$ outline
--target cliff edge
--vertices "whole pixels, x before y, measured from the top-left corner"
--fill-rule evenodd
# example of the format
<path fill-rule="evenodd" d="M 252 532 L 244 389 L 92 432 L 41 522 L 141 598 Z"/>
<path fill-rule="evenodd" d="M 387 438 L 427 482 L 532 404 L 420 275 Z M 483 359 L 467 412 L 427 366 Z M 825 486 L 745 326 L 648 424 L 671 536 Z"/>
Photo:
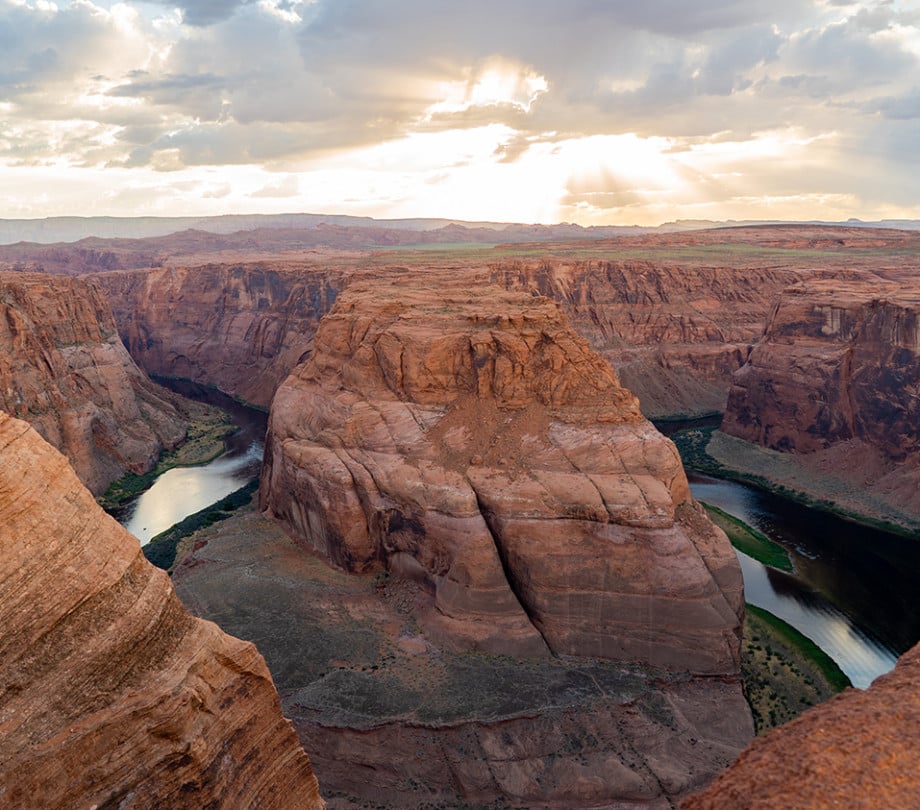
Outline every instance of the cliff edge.
<path fill-rule="evenodd" d="M 118 336 L 108 302 L 94 285 L 75 279 L 38 274 L 0 273 L 0 409 L 30 423 L 46 440 L 68 456 L 82 482 L 97 495 L 113 481 L 128 472 L 142 473 L 151 469 L 163 449 L 171 449 L 185 437 L 186 419 L 179 413 L 173 395 L 151 382 L 133 361 Z"/>
<path fill-rule="evenodd" d="M 146 562 L 135 539 L 96 505 L 65 459 L 25 423 L 0 412 L 0 782 L 0 804 L 8 808 L 162 807 L 195 809 L 205 807 L 324 808 L 308 758 L 281 712 L 278 697 L 263 659 L 252 644 L 225 635 L 214 624 L 193 618 L 183 609 L 166 575 Z"/>
<path fill-rule="evenodd" d="M 850 689 L 763 737 L 756 739 L 708 789 L 682 803 L 682 810 L 771 810 L 782 807 L 819 809 L 844 807 L 887 808 L 894 810 L 915 809 L 920 789 L 920 699 L 916 688 L 920 680 L 920 647 L 915 647 L 903 655 L 893 671 L 876 679 L 866 691 Z"/>
<path fill-rule="evenodd" d="M 794 479 L 780 473 L 773 477 L 795 489 L 812 492 L 857 512 L 920 527 L 920 328 L 920 286 L 910 272 L 888 279 L 875 277 L 855 280 L 817 279 L 788 288 L 774 309 L 761 340 L 754 346 L 747 364 L 735 373 L 721 430 L 728 435 L 781 454 L 801 471 Z M 746 466 L 744 449 L 720 438 L 709 446 L 714 457 L 731 467 Z"/>

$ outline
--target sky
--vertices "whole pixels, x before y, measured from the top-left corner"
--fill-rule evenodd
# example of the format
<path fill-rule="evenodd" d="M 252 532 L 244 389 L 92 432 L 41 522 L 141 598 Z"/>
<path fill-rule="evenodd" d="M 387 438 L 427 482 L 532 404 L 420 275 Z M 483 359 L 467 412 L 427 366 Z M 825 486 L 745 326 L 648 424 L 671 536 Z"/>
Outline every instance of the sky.
<path fill-rule="evenodd" d="M 99 0 L 0 0 L 0 217 L 186 215 L 301 212 L 593 225 L 654 225 L 678 219 L 847 219 L 920 218 L 920 5 L 914 0 L 403 0 L 164 0 L 112 3 Z"/>

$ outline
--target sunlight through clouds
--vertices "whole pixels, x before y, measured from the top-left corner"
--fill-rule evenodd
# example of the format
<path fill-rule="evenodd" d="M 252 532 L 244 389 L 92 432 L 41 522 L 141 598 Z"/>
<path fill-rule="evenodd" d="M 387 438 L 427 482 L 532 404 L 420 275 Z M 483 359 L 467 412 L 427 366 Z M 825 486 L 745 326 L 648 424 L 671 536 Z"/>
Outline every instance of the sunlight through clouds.
<path fill-rule="evenodd" d="M 459 4 L 397 0 L 383 7 L 368 0 L 122 0 L 0 0 L 0 130 L 1 216 L 124 212 L 123 199 L 139 200 L 139 212 L 206 214 L 311 210 L 379 216 L 426 216 L 544 222 L 562 219 L 589 224 L 651 224 L 681 217 L 752 218 L 762 216 L 802 218 L 813 205 L 823 218 L 920 217 L 920 202 L 903 182 L 919 161 L 920 11 L 908 1 L 799 4 L 793 0 L 706 0 L 691 9 L 672 0 L 652 0 L 644 6 L 588 3 L 566 10 L 546 0 Z M 219 196 L 210 182 L 214 172 L 221 176 Z"/>

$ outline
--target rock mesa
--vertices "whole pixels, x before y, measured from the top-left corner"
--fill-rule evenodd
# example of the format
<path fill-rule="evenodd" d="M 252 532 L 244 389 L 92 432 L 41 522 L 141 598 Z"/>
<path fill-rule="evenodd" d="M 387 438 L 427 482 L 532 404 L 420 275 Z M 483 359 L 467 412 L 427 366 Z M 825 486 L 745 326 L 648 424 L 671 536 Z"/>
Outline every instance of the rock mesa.
<path fill-rule="evenodd" d="M 98 507 L 63 457 L 22 421 L 0 414 L 0 785 L 0 804 L 7 808 L 150 807 L 193 808 L 209 807 L 324 808 L 309 761 L 280 710 L 279 700 L 263 660 L 252 644 L 227 636 L 211 623 L 192 618 L 177 599 L 167 576 L 147 563 L 134 539 Z"/>
<path fill-rule="evenodd" d="M 574 333 L 557 305 L 547 299 L 487 286 L 473 289 L 449 274 L 428 272 L 422 277 L 395 279 L 385 285 L 353 282 L 319 326 L 313 355 L 280 386 L 272 406 L 261 489 L 262 509 L 284 522 L 295 536 L 340 567 L 355 572 L 385 570 L 418 579 L 430 592 L 430 610 L 420 619 L 429 635 L 464 647 L 517 655 L 565 654 L 597 657 L 707 674 L 737 673 L 742 589 L 741 574 L 729 543 L 693 502 L 676 449 L 641 416 L 636 399 L 620 385 L 612 368 Z"/>

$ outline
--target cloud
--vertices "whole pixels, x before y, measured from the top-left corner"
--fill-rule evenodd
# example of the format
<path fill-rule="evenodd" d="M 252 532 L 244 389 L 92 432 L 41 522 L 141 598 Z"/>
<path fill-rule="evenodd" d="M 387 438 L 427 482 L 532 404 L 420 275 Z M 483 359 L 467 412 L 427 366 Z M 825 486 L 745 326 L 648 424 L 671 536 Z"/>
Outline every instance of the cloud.
<path fill-rule="evenodd" d="M 610 0 L 523 0 L 451 2 L 444 0 L 156 0 L 152 2 L 57 1 L 59 8 L 27 0 L 0 0 L 0 160 L 9 166 L 65 166 L 180 175 L 216 167 L 249 167 L 269 175 L 240 189 L 243 199 L 269 202 L 287 189 L 312 187 L 295 173 L 359 165 L 389 189 L 380 199 L 410 198 L 412 184 L 448 186 L 450 173 L 475 169 L 478 183 L 488 176 L 518 178 L 518 169 L 540 165 L 551 173 L 556 203 L 608 211 L 647 203 L 650 189 L 608 167 L 608 174 L 569 183 L 575 142 L 607 137 L 644 139 L 670 156 L 671 178 L 707 200 L 722 193 L 734 200 L 753 195 L 734 178 L 733 145 L 769 142 L 770 133 L 798 130 L 804 147 L 793 150 L 800 170 L 838 194 L 832 168 L 862 152 L 871 156 L 873 172 L 894 178 L 920 108 L 917 89 L 920 13 L 899 2 L 801 2 L 797 0 L 649 0 L 639 4 Z M 768 158 L 751 152 L 752 171 L 778 198 L 795 196 L 771 185 Z M 384 144 L 415 144 L 428 135 L 442 148 L 423 155 Z M 698 163 L 703 146 L 722 157 Z M 842 169 L 853 187 L 871 184 Z M 797 172 L 786 154 L 791 171 L 778 173 L 791 184 Z M 322 185 L 332 195 L 335 182 Z"/>
<path fill-rule="evenodd" d="M 300 192 L 300 185 L 299 178 L 295 175 L 289 175 L 273 183 L 268 184 L 248 195 L 254 198 L 288 198 L 297 196 Z"/>
<path fill-rule="evenodd" d="M 253 0 L 151 0 L 160 5 L 170 7 L 177 7 L 181 9 L 183 17 L 183 21 L 193 26 L 207 26 L 230 18 L 241 7 L 249 4 Z"/>

